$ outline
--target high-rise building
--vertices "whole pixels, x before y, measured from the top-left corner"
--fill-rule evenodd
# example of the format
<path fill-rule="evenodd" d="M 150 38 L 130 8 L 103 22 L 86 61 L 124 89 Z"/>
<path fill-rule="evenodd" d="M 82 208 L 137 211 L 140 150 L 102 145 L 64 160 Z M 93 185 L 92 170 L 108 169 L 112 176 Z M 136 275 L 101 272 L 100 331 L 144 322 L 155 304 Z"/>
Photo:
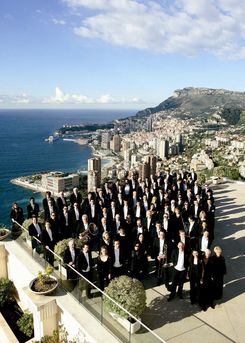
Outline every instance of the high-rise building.
<path fill-rule="evenodd" d="M 121 139 L 120 135 L 117 134 L 113 136 L 113 138 L 112 142 L 113 142 L 112 146 L 112 150 L 115 152 L 120 152 L 121 144 Z"/>
<path fill-rule="evenodd" d="M 178 134 L 176 137 L 176 144 L 177 144 L 179 148 L 179 152 L 183 152 L 184 143 L 182 134 Z"/>
<path fill-rule="evenodd" d="M 155 155 L 150 155 L 149 158 L 150 174 L 151 175 L 155 176 L 156 172 L 156 165 L 157 159 Z"/>
<path fill-rule="evenodd" d="M 131 157 L 132 151 L 129 149 L 125 150 L 124 150 L 123 154 L 124 160 L 124 168 L 125 170 L 129 170 L 130 166 Z"/>
<path fill-rule="evenodd" d="M 100 187 L 101 181 L 101 159 L 99 158 L 90 158 L 92 159 L 88 159 L 88 192 L 91 192 L 95 190 L 93 189 Z"/>
<path fill-rule="evenodd" d="M 147 130 L 148 132 L 152 132 L 152 116 L 149 116 L 147 119 L 147 124 L 146 127 L 147 125 Z"/>
<path fill-rule="evenodd" d="M 149 163 L 145 162 L 144 163 L 140 165 L 139 171 L 139 175 L 142 181 L 146 180 L 145 179 L 150 177 L 150 168 Z"/>
<path fill-rule="evenodd" d="M 123 141 L 122 144 L 122 150 L 124 154 L 124 151 L 130 149 L 130 142 L 128 141 Z"/>
<path fill-rule="evenodd" d="M 163 140 L 163 139 L 159 141 L 159 147 L 158 147 L 159 149 L 158 154 L 161 159 L 163 159 L 163 160 L 168 158 L 169 150 L 169 141 L 167 140 Z"/>
<path fill-rule="evenodd" d="M 111 136 L 110 131 L 104 131 L 106 132 L 102 132 L 101 137 L 101 148 L 106 149 L 108 149 L 110 146 L 110 142 Z"/>

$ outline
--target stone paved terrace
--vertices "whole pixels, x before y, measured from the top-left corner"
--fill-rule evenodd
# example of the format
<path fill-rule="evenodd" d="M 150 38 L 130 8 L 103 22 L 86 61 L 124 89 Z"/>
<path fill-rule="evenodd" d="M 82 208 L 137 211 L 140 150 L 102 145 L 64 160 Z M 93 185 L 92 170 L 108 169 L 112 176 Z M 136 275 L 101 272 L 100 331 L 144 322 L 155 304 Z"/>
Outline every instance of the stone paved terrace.
<path fill-rule="evenodd" d="M 165 286 L 160 286 L 147 289 L 147 308 L 142 319 L 144 323 L 152 329 L 168 343 L 216 342 L 214 343 L 237 342 L 241 343 L 245 342 L 245 230 L 245 183 L 224 183 L 214 187 L 214 191 L 216 208 L 216 236 L 212 248 L 216 245 L 220 245 L 223 249 L 223 254 L 226 259 L 227 268 L 228 272 L 225 278 L 224 296 L 222 302 L 215 309 L 209 308 L 206 312 L 200 311 L 199 305 L 191 305 L 189 300 L 188 283 L 184 285 L 184 299 L 181 300 L 176 297 L 171 303 L 167 302 L 167 292 Z"/>

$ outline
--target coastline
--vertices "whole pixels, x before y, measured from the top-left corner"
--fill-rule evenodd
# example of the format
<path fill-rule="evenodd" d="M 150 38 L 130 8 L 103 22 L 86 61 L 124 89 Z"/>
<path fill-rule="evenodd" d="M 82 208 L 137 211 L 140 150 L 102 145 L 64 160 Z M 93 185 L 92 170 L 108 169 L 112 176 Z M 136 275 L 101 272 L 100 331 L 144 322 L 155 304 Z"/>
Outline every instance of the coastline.
<path fill-rule="evenodd" d="M 106 176 L 107 172 L 108 174 L 108 169 L 113 167 L 118 161 L 118 156 L 111 156 L 111 151 L 109 150 L 96 149 L 90 142 L 89 144 L 87 139 L 83 139 L 77 138 L 78 139 L 63 138 L 63 141 L 73 142 L 73 143 L 81 145 L 85 145 L 91 149 L 91 157 L 97 157 L 101 158 L 101 172 Z M 11 179 L 10 182 L 11 183 L 24 188 L 32 190 L 34 192 L 44 193 L 48 190 L 42 186 L 40 181 L 33 180 L 34 176 L 39 178 L 45 173 L 35 173 L 31 175 L 25 176 L 20 176 L 16 178 Z M 79 171 L 80 174 L 87 174 L 87 170 Z M 58 196 L 58 193 L 53 191 L 53 196 Z M 51 173 L 53 172 L 48 172 Z"/>

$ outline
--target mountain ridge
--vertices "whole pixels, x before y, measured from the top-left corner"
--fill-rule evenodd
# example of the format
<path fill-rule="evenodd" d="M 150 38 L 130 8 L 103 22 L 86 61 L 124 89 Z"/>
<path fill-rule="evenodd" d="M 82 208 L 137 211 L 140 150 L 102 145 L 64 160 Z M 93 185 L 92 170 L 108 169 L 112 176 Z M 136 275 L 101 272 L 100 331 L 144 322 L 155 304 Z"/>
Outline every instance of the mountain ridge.
<path fill-rule="evenodd" d="M 233 91 L 228 90 L 224 89 L 220 89 L 200 87 L 186 87 L 182 89 L 176 89 L 170 97 L 165 100 L 155 107 L 147 108 L 136 113 L 136 117 L 140 117 L 150 115 L 158 112 L 165 111 L 174 111 L 178 114 L 183 115 L 184 111 L 191 115 L 208 117 L 210 115 L 216 113 L 220 111 L 222 117 L 222 112 L 233 111 L 233 110 L 242 112 L 245 108 L 245 92 Z"/>

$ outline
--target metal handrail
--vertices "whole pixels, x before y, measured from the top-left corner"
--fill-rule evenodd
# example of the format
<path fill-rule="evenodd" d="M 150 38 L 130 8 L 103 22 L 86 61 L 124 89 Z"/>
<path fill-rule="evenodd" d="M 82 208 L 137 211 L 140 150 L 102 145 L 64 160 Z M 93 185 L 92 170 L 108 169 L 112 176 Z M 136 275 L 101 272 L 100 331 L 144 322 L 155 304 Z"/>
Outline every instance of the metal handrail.
<path fill-rule="evenodd" d="M 86 277 L 81 274 L 74 268 L 68 264 L 64 263 L 63 258 L 62 258 L 49 248 L 48 249 L 46 248 L 48 250 L 58 259 L 65 265 L 70 268 L 77 274 L 94 288 L 98 290 L 99 292 L 103 294 L 103 296 L 107 298 L 123 311 L 128 314 L 128 316 L 132 318 L 136 321 L 140 323 L 143 327 L 160 341 L 160 342 L 165 343 L 167 342 L 160 337 L 153 331 L 147 326 L 123 307 L 123 306 L 118 303 L 107 294 L 98 287 L 92 282 L 86 278 Z M 25 228 L 20 224 L 13 219 L 12 221 L 16 223 L 19 226 L 27 233 L 29 234 L 28 230 Z M 31 237 L 37 240 L 38 242 L 42 244 L 42 242 L 35 237 Z"/>

